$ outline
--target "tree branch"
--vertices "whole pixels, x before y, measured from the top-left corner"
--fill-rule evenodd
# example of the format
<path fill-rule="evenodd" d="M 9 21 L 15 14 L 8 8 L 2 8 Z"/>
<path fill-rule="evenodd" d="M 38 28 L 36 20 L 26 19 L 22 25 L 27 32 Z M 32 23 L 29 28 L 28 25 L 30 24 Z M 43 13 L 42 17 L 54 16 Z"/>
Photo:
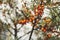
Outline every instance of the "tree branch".
<path fill-rule="evenodd" d="M 19 39 L 32 32 L 30 31 L 26 33 L 22 36 L 17 39 Z M 41 28 L 39 27 L 34 29 L 32 30 L 37 30 Z"/>
<path fill-rule="evenodd" d="M 7 28 L 7 29 L 14 37 L 14 34 Z"/>
<path fill-rule="evenodd" d="M 25 18 L 29 19 L 22 10 L 21 11 Z"/>
<path fill-rule="evenodd" d="M 16 30 L 20 30 L 23 26 L 23 25 L 18 29 Z"/>

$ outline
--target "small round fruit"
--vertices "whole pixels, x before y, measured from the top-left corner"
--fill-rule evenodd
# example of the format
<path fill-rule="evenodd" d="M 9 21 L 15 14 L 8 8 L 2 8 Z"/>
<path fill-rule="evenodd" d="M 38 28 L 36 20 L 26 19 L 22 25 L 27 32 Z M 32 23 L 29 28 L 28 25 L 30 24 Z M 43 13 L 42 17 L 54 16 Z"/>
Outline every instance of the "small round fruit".
<path fill-rule="evenodd" d="M 44 7 L 41 7 L 42 10 L 44 10 Z"/>
<path fill-rule="evenodd" d="M 51 21 L 51 19 L 46 19 L 46 23 L 50 23 Z"/>
<path fill-rule="evenodd" d="M 43 27 L 40 29 L 44 32 L 46 32 L 46 29 Z"/>
<path fill-rule="evenodd" d="M 30 22 L 32 22 L 32 19 L 29 19 Z"/>
<path fill-rule="evenodd" d="M 38 16 L 38 13 L 35 13 L 35 16 Z"/>
<path fill-rule="evenodd" d="M 26 18 L 26 22 L 29 22 L 28 18 L 27 20 Z"/>
<path fill-rule="evenodd" d="M 44 5 L 40 5 L 43 7 L 44 7 Z"/>
<path fill-rule="evenodd" d="M 46 32 L 46 29 L 44 29 L 43 32 Z"/>
<path fill-rule="evenodd" d="M 51 34 L 47 34 L 47 35 L 50 39 L 51 35 Z"/>
<path fill-rule="evenodd" d="M 42 30 L 44 30 L 43 26 L 41 29 Z"/>
<path fill-rule="evenodd" d="M 18 23 L 21 24 L 22 22 L 22 20 L 19 20 Z"/>
<path fill-rule="evenodd" d="M 41 7 L 39 5 L 38 10 L 41 10 Z"/>
<path fill-rule="evenodd" d="M 38 12 L 38 9 L 35 9 L 35 12 Z"/>
<path fill-rule="evenodd" d="M 33 17 L 30 19 L 34 20 L 36 18 Z"/>

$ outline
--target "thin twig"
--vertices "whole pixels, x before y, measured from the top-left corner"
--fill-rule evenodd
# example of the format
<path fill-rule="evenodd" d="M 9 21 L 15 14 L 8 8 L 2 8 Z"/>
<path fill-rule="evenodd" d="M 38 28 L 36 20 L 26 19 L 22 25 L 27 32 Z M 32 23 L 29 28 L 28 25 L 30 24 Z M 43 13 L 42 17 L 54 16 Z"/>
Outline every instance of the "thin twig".
<path fill-rule="evenodd" d="M 22 25 L 21 27 L 16 30 L 19 30 L 24 26 Z"/>
<path fill-rule="evenodd" d="M 14 34 L 7 28 L 7 29 L 14 37 Z"/>
<path fill-rule="evenodd" d="M 30 40 L 31 40 L 31 37 L 33 33 L 35 25 L 36 25 L 36 17 L 33 24 L 33 26 L 31 32 L 29 39 Z"/>
<path fill-rule="evenodd" d="M 17 39 L 19 39 L 32 32 L 30 31 L 26 33 L 22 36 Z M 36 30 L 40 29 L 40 27 L 39 27 L 37 28 L 33 29 Z"/>
<path fill-rule="evenodd" d="M 21 11 L 25 18 L 29 19 L 22 10 Z"/>

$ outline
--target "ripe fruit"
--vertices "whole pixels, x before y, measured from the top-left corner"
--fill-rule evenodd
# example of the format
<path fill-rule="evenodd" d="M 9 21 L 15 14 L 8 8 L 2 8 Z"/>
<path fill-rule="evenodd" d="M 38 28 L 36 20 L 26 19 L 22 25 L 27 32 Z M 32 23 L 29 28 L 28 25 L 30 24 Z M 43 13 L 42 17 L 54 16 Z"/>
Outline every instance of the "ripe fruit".
<path fill-rule="evenodd" d="M 29 20 L 31 23 L 35 18 L 34 17 L 30 17 Z"/>
<path fill-rule="evenodd" d="M 44 10 L 44 5 L 42 5 L 41 6 Z"/>
<path fill-rule="evenodd" d="M 51 21 L 51 19 L 46 19 L 46 23 L 50 23 Z"/>
<path fill-rule="evenodd" d="M 46 29 L 44 29 L 43 32 L 46 32 Z"/>
<path fill-rule="evenodd" d="M 46 29 L 43 27 L 40 29 L 44 32 L 46 32 Z"/>
<path fill-rule="evenodd" d="M 37 9 L 40 10 L 41 9 L 41 5 L 38 5 Z"/>
<path fill-rule="evenodd" d="M 50 22 L 51 20 L 52 19 L 47 19 L 46 22 Z"/>
<path fill-rule="evenodd" d="M 37 14 L 38 10 L 38 9 L 36 9 L 35 11 Z"/>
<path fill-rule="evenodd" d="M 27 20 L 26 18 L 26 22 L 29 22 L 28 18 Z"/>
<path fill-rule="evenodd" d="M 41 6 L 44 7 L 43 3 Z"/>
<path fill-rule="evenodd" d="M 38 5 L 37 10 L 38 8 L 38 14 L 39 12 L 40 16 L 43 14 L 44 6 L 44 5 Z"/>
<path fill-rule="evenodd" d="M 24 24 L 24 20 L 22 20 L 21 23 Z"/>
<path fill-rule="evenodd" d="M 39 13 L 41 17 L 42 14 L 44 9 L 44 5 L 42 4 L 43 5 L 38 5 L 38 7 L 34 10 L 36 11 L 34 11 L 36 16 L 38 16 Z"/>
<path fill-rule="evenodd" d="M 26 22 L 25 18 L 24 20 L 19 20 L 20 25 L 21 24 L 25 24 Z"/>
<path fill-rule="evenodd" d="M 47 34 L 47 38 L 48 36 L 50 39 L 51 35 L 52 34 Z"/>
<path fill-rule="evenodd" d="M 50 18 L 48 19 L 45 18 L 47 17 L 43 18 L 43 21 L 48 24 L 52 22 Z"/>
<path fill-rule="evenodd" d="M 20 24 L 22 20 L 18 20 L 19 25 Z"/>
<path fill-rule="evenodd" d="M 43 11 L 41 9 L 39 13 L 43 13 Z"/>
<path fill-rule="evenodd" d="M 36 18 L 33 17 L 30 19 L 34 20 Z"/>
<path fill-rule="evenodd" d="M 39 5 L 38 10 L 41 10 L 41 7 Z"/>
<path fill-rule="evenodd" d="M 23 23 L 26 23 L 26 20 L 24 18 Z"/>
<path fill-rule="evenodd" d="M 30 20 L 34 20 L 35 19 L 33 15 L 32 17 L 31 15 Z"/>
<path fill-rule="evenodd" d="M 38 13 L 35 13 L 35 16 L 38 16 Z"/>
<path fill-rule="evenodd" d="M 41 7 L 41 10 L 45 9 L 43 8 L 45 7 Z"/>
<path fill-rule="evenodd" d="M 41 29 L 42 30 L 44 30 L 43 26 Z"/>
<path fill-rule="evenodd" d="M 32 19 L 29 19 L 30 22 L 32 22 Z"/>

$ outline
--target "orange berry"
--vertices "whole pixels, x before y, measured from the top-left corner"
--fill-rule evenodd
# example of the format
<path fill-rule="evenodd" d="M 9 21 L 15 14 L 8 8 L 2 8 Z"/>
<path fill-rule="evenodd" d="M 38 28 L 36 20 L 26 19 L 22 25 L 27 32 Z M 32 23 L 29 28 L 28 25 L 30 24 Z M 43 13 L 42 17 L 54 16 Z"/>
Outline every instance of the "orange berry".
<path fill-rule="evenodd" d="M 42 9 L 40 8 L 42 7 L 38 7 L 38 10 Z"/>
<path fill-rule="evenodd" d="M 30 19 L 34 20 L 36 18 L 33 17 Z"/>
<path fill-rule="evenodd" d="M 24 21 L 22 19 L 22 24 L 24 24 Z"/>
<path fill-rule="evenodd" d="M 43 26 L 41 29 L 42 30 L 44 30 Z"/>
<path fill-rule="evenodd" d="M 29 18 L 33 20 L 35 18 L 32 16 Z"/>
<path fill-rule="evenodd" d="M 18 23 L 22 23 L 22 20 L 19 20 Z"/>
<path fill-rule="evenodd" d="M 39 15 L 40 13 L 40 17 L 43 13 L 43 11 L 40 11 Z"/>
<path fill-rule="evenodd" d="M 30 22 L 32 22 L 32 19 L 29 19 Z"/>
<path fill-rule="evenodd" d="M 40 17 L 42 14 L 43 13 L 40 13 Z"/>
<path fill-rule="evenodd" d="M 35 11 L 38 12 L 37 8 Z"/>
<path fill-rule="evenodd" d="M 51 20 L 52 19 L 47 19 L 46 22 L 50 22 Z"/>
<path fill-rule="evenodd" d="M 38 9 L 35 9 L 34 12 L 37 13 L 38 13 Z"/>
<path fill-rule="evenodd" d="M 40 5 L 43 7 L 44 7 L 44 5 Z"/>
<path fill-rule="evenodd" d="M 45 32 L 46 32 L 46 29 L 42 30 Z"/>
<path fill-rule="evenodd" d="M 47 35 L 50 39 L 51 35 L 51 34 L 47 34 Z"/>
<path fill-rule="evenodd" d="M 40 13 L 43 13 L 42 9 L 41 11 L 40 9 Z"/>
<path fill-rule="evenodd" d="M 29 22 L 29 20 L 26 20 L 26 22 Z"/>
<path fill-rule="evenodd" d="M 46 29 L 42 27 L 41 30 L 44 32 L 46 32 Z"/>
<path fill-rule="evenodd" d="M 35 16 L 39 15 L 37 14 L 39 13 L 35 13 Z"/>
<path fill-rule="evenodd" d="M 41 5 L 37 5 L 39 6 L 36 8 L 41 9 Z"/>
<path fill-rule="evenodd" d="M 51 21 L 51 19 L 46 19 L 46 23 L 50 23 Z"/>
<path fill-rule="evenodd" d="M 24 20 L 19 20 L 20 25 L 21 24 L 25 24 L 26 22 L 25 18 Z"/>
<path fill-rule="evenodd" d="M 26 22 L 25 18 L 23 21 Z"/>
<path fill-rule="evenodd" d="M 25 25 L 26 22 L 26 19 L 23 20 Z"/>
<path fill-rule="evenodd" d="M 44 8 L 45 7 L 40 8 L 43 10 Z"/>

